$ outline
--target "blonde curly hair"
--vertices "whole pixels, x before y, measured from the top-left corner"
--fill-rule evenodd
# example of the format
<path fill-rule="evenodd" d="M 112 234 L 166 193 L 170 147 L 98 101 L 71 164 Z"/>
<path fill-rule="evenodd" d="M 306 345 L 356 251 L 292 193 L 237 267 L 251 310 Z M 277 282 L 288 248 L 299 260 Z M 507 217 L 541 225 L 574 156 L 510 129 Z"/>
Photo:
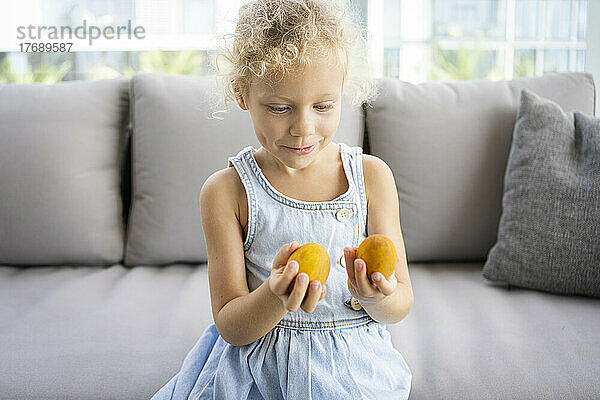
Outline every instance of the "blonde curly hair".
<path fill-rule="evenodd" d="M 296 71 L 311 63 L 312 57 L 325 57 L 333 54 L 343 69 L 343 92 L 351 92 L 352 106 L 360 106 L 369 102 L 378 95 L 377 87 L 371 78 L 367 60 L 367 30 L 360 27 L 352 17 L 358 13 L 348 0 L 248 0 L 240 7 L 234 33 L 224 35 L 220 38 L 226 42 L 217 58 L 217 71 L 221 70 L 218 62 L 219 56 L 226 59 L 225 73 L 217 74 L 222 91 L 223 98 L 227 109 L 216 112 L 229 111 L 228 103 L 236 101 L 236 87 L 244 97 L 248 94 L 251 81 L 255 78 L 265 78 L 270 81 L 281 79 L 287 74 Z"/>

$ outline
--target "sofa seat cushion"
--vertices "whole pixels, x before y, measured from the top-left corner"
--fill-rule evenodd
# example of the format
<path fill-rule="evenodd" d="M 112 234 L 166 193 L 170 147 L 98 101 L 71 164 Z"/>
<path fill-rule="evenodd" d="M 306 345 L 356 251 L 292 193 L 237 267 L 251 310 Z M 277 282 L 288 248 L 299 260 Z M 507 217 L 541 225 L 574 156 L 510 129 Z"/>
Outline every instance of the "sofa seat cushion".
<path fill-rule="evenodd" d="M 581 296 L 567 296 L 505 286 L 487 281 L 481 275 L 483 263 L 433 263 L 409 265 L 415 300 L 409 315 L 400 323 L 388 326 L 394 345 L 403 355 L 413 374 L 411 400 L 426 399 L 580 399 L 596 398 L 600 390 L 600 380 L 596 377 L 600 366 L 600 299 Z"/>
<path fill-rule="evenodd" d="M 62 267 L 26 268 L 0 267 L 0 399 L 149 399 L 180 367 L 184 357 L 201 333 L 212 321 L 206 266 L 174 265 L 166 267 L 138 267 L 131 269 L 118 264 L 107 267 Z"/>
<path fill-rule="evenodd" d="M 149 398 L 179 370 L 186 355 L 212 320 L 206 265 L 124 268 L 121 264 L 104 268 L 27 268 L 0 267 L 0 392 L 3 397 L 14 399 L 61 399 L 65 398 L 114 399 Z M 398 324 L 387 326 L 395 346 L 404 357 L 413 373 L 411 399 L 585 398 L 591 398 L 600 391 L 600 383 L 596 376 L 600 358 L 600 299 L 565 296 L 526 290 L 509 290 L 484 280 L 481 275 L 482 263 L 446 264 L 441 265 L 413 264 L 409 266 L 415 295 L 415 304 L 407 317 Z"/>

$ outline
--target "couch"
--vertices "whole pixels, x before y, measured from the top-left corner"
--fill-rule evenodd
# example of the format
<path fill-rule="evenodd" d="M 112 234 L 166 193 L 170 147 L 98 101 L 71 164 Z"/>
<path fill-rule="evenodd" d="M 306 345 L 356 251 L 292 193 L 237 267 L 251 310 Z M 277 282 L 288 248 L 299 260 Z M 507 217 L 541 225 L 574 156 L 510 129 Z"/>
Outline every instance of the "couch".
<path fill-rule="evenodd" d="M 198 203 L 200 187 L 211 173 L 227 166 L 227 158 L 249 144 L 259 148 L 248 113 L 233 105 L 227 113 L 217 112 L 219 95 L 213 78 L 147 72 L 113 79 L 42 84 L 1 84 L 0 91 L 0 399 L 148 399 L 178 371 L 186 354 L 212 320 L 207 273 L 206 252 Z M 564 110 L 594 114 L 594 81 L 589 73 L 563 73 L 496 82 L 481 80 L 414 84 L 386 78 L 377 79 L 382 94 L 369 106 L 352 107 L 346 97 L 335 141 L 363 147 L 365 153 L 379 156 L 392 167 L 398 187 L 401 221 L 415 298 L 410 314 L 398 324 L 388 326 L 395 347 L 405 358 L 413 374 L 411 399 L 585 399 L 600 398 L 600 298 L 560 295 L 486 281 L 480 272 L 495 239 L 502 210 L 503 178 L 522 87 L 559 103 Z"/>

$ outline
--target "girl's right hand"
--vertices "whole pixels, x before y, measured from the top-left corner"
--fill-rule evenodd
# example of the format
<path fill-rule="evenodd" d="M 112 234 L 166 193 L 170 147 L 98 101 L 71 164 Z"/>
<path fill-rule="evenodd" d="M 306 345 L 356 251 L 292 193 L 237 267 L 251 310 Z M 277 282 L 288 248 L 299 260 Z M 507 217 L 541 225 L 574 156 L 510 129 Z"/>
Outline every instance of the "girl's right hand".
<path fill-rule="evenodd" d="M 272 269 L 269 278 L 269 288 L 282 302 L 285 308 L 289 311 L 296 311 L 300 306 L 306 313 L 312 313 L 316 307 L 317 303 L 325 296 L 327 289 L 325 285 L 321 286 L 318 280 L 311 281 L 309 290 L 308 275 L 304 273 L 297 274 L 298 269 L 298 265 L 296 261 L 292 261 L 287 265 L 287 261 L 289 257 L 300 245 L 294 240 L 291 244 L 286 244 L 280 248 L 274 259 Z M 306 281 L 302 281 L 301 277 L 305 277 Z M 319 285 L 314 287 L 315 282 Z M 305 297 L 305 295 L 308 288 L 308 293 Z"/>

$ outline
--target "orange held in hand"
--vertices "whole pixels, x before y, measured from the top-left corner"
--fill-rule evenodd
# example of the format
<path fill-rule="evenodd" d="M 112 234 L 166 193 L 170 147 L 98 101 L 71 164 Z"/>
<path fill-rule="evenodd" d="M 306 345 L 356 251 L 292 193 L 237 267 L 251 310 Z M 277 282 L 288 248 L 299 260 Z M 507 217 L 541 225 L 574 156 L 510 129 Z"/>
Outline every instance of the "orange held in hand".
<path fill-rule="evenodd" d="M 382 234 L 373 234 L 365 239 L 358 248 L 356 258 L 359 258 L 365 261 L 367 269 L 367 276 L 371 277 L 374 272 L 379 272 L 383 274 L 387 280 L 394 271 L 398 261 L 396 248 L 394 243 L 386 236 Z"/>
<path fill-rule="evenodd" d="M 287 263 L 293 260 L 297 261 L 299 266 L 298 273 L 306 273 L 309 278 L 309 282 L 315 280 L 320 281 L 322 285 L 325 284 L 329 274 L 330 268 L 330 258 L 325 248 L 321 245 L 317 243 L 306 243 L 295 250 L 288 259 Z"/>

